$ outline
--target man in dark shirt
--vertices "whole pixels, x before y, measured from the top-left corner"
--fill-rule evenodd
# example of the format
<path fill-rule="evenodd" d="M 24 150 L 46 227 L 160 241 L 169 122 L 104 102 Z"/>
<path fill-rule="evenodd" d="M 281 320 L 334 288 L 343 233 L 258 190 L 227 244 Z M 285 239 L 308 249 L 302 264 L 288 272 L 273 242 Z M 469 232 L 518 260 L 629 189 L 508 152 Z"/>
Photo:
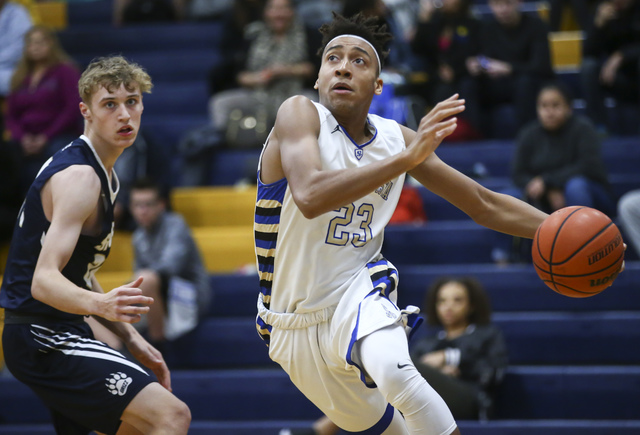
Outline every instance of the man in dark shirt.
<path fill-rule="evenodd" d="M 536 93 L 542 81 L 552 76 L 548 39 L 548 29 L 545 23 L 535 15 L 523 14 L 520 9 L 521 0 L 490 0 L 489 5 L 492 11 L 492 16 L 484 21 L 480 33 L 480 55 L 467 59 L 467 67 L 471 75 L 475 76 L 479 107 L 493 106 L 504 103 L 513 103 L 515 108 L 518 129 L 536 117 L 535 108 Z"/>
<path fill-rule="evenodd" d="M 607 126 L 604 99 L 606 91 L 618 100 L 627 101 L 638 101 L 640 90 L 638 81 L 640 54 L 640 4 L 635 0 L 606 0 L 599 5 L 596 12 L 593 25 L 587 35 L 584 43 L 583 52 L 584 57 L 581 72 L 581 80 L 587 106 L 587 114 L 600 130 Z"/>

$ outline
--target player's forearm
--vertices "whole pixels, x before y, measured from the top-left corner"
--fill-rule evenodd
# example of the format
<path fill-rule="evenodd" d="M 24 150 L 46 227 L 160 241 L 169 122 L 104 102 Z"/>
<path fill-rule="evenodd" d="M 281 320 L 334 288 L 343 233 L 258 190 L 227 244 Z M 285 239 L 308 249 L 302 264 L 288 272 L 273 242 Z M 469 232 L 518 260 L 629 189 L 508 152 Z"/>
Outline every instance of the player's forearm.
<path fill-rule="evenodd" d="M 34 298 L 61 311 L 73 314 L 85 315 L 98 314 L 98 309 L 101 295 L 76 286 L 57 271 L 50 272 L 36 269 L 32 283 L 32 294 Z"/>
<path fill-rule="evenodd" d="M 400 153 L 388 159 L 357 168 L 331 171 L 317 171 L 308 178 L 302 187 L 292 182 L 292 193 L 296 204 L 305 217 L 310 219 L 358 200 L 374 191 L 379 187 L 411 169 L 411 161 L 405 153 Z"/>
<path fill-rule="evenodd" d="M 139 335 L 133 326 L 127 323 L 119 322 L 115 322 L 105 319 L 102 317 L 95 315 L 94 318 L 100 323 L 117 336 L 126 344 L 132 340 L 134 336 Z"/>
<path fill-rule="evenodd" d="M 476 222 L 488 228 L 515 236 L 533 239 L 536 230 L 548 215 L 525 202 L 508 195 L 493 192 L 488 200 L 489 204 L 484 211 L 476 216 L 472 216 Z"/>

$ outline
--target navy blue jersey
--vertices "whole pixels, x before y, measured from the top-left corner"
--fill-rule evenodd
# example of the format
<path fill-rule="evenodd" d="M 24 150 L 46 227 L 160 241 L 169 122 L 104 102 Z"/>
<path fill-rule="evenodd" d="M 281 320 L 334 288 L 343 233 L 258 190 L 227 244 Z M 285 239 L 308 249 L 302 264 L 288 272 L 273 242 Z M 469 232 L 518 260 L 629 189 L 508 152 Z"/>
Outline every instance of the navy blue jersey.
<path fill-rule="evenodd" d="M 16 222 L 0 295 L 0 306 L 24 314 L 37 314 L 51 316 L 64 320 L 76 320 L 81 316 L 63 312 L 34 299 L 31 293 L 31 286 L 35 268 L 42 247 L 42 243 L 50 226 L 44 212 L 41 200 L 41 190 L 45 183 L 55 174 L 73 165 L 90 165 L 101 180 L 101 202 L 103 206 L 102 227 L 98 236 L 81 235 L 67 264 L 62 271 L 63 275 L 77 286 L 90 290 L 92 277 L 102 264 L 108 255 L 113 234 L 113 211 L 116 192 L 112 189 L 108 179 L 106 170 L 86 136 L 82 136 L 55 154 L 42 168 L 28 191 Z M 114 185 L 119 185 L 114 171 L 113 175 Z"/>

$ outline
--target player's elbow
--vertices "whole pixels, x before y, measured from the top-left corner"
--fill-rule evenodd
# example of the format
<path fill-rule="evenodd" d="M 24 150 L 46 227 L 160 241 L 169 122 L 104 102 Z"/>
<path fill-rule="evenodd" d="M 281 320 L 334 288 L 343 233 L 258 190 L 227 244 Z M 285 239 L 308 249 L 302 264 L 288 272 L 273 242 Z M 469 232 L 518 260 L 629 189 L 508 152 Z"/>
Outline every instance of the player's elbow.
<path fill-rule="evenodd" d="M 489 226 L 490 222 L 494 219 L 495 214 L 498 209 L 496 205 L 495 196 L 494 198 L 495 193 L 485 189 L 479 189 L 478 200 L 473 208 L 473 211 L 468 215 L 478 224 L 484 226 Z"/>
<path fill-rule="evenodd" d="M 308 219 L 313 219 L 321 215 L 322 213 L 319 208 L 310 202 L 306 201 L 307 202 L 299 202 L 301 203 L 296 202 L 298 208 L 304 217 Z"/>
<path fill-rule="evenodd" d="M 32 297 L 40 302 L 46 303 L 46 294 L 47 294 L 46 290 L 45 281 L 40 274 L 36 272 L 33 277 L 31 287 L 31 291 Z"/>
<path fill-rule="evenodd" d="M 297 207 L 305 218 L 310 219 L 317 217 L 323 213 L 323 210 L 321 208 L 321 202 L 314 195 L 312 189 L 299 189 L 295 191 L 292 190 L 293 199 Z"/>

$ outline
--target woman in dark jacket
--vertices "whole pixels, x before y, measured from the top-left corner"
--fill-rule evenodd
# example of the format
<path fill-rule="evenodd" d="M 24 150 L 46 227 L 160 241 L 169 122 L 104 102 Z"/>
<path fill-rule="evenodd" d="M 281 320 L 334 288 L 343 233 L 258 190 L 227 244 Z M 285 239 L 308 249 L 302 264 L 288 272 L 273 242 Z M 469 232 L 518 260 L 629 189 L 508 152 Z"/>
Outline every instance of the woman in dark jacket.
<path fill-rule="evenodd" d="M 492 407 L 492 395 L 495 389 L 502 381 L 507 365 L 507 351 L 501 331 L 491 323 L 491 309 L 487 295 L 478 281 L 472 278 L 441 278 L 434 283 L 427 293 L 424 306 L 429 324 L 440 329 L 436 334 L 420 340 L 412 347 L 412 356 L 415 365 L 428 382 L 444 399 L 456 419 L 487 419 Z"/>

